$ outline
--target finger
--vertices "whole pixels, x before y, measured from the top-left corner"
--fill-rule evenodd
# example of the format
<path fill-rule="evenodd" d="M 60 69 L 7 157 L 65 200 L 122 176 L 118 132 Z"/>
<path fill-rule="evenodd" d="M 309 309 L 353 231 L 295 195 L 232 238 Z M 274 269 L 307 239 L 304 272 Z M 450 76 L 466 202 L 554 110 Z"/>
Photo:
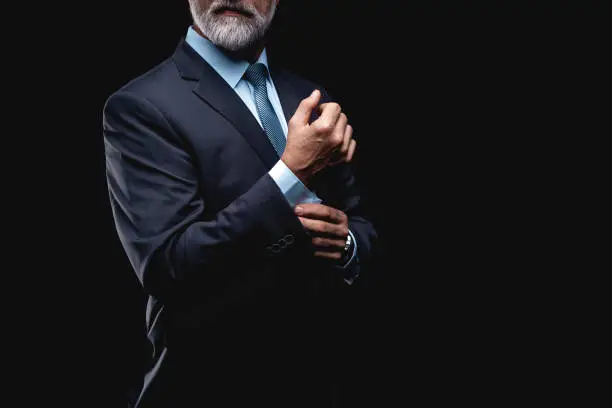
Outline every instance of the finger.
<path fill-rule="evenodd" d="M 325 103 L 318 106 L 320 116 L 311 124 L 320 131 L 325 132 L 331 132 L 333 131 L 341 113 L 341 107 L 336 103 Z"/>
<path fill-rule="evenodd" d="M 301 223 L 305 229 L 314 234 L 329 237 L 334 237 L 342 239 L 346 239 L 348 232 L 348 227 L 320 220 L 313 219 L 301 217 L 298 217 Z"/>
<path fill-rule="evenodd" d="M 340 260 L 342 257 L 342 253 L 340 252 L 333 252 L 319 251 L 315 251 L 314 256 L 319 257 L 336 260 Z"/>
<path fill-rule="evenodd" d="M 299 105 L 296 111 L 290 120 L 296 124 L 304 126 L 308 124 L 313 110 L 317 105 L 320 101 L 321 95 L 320 91 L 315 89 L 310 96 L 302 100 Z"/>
<path fill-rule="evenodd" d="M 336 123 L 334 131 L 334 134 L 333 138 L 339 147 L 340 151 L 343 145 L 344 139 L 348 122 L 347 114 L 341 113 Z"/>
<path fill-rule="evenodd" d="M 333 154 L 332 158 L 328 164 L 330 166 L 340 163 L 344 162 L 348 162 L 347 160 L 347 156 L 349 149 L 353 132 L 352 126 L 347 124 L 344 130 L 344 133 L 342 143 L 337 151 Z"/>
<path fill-rule="evenodd" d="M 355 151 L 356 147 L 356 141 L 353 139 L 352 138 L 349 146 L 349 150 L 348 152 L 345 160 L 347 163 L 351 161 Z"/>
<path fill-rule="evenodd" d="M 334 251 L 343 250 L 347 240 L 341 239 L 336 239 L 319 236 L 315 236 L 312 240 L 312 244 L 319 250 L 326 251 Z"/>
<path fill-rule="evenodd" d="M 341 151 L 345 156 L 349 150 L 350 145 L 352 139 L 353 129 L 351 125 L 347 125 L 345 129 L 343 137 L 343 141 L 341 149 Z"/>
<path fill-rule="evenodd" d="M 346 224 L 348 219 L 345 213 L 332 207 L 317 203 L 305 203 L 296 206 L 295 213 L 299 216 L 311 219 L 316 219 L 331 222 L 337 224 Z"/>

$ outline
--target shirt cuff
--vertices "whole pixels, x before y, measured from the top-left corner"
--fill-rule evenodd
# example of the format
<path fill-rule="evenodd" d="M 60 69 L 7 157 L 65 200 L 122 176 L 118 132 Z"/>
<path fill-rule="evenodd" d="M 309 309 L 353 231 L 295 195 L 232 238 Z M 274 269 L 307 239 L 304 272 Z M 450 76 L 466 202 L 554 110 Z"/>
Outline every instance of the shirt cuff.
<path fill-rule="evenodd" d="M 282 160 L 279 160 L 269 172 L 269 174 L 280 189 L 291 207 L 295 206 L 302 203 L 319 203 L 323 201 L 306 187 L 299 179 L 285 164 Z"/>
<path fill-rule="evenodd" d="M 306 187 L 285 164 L 281 159 L 275 165 L 268 173 L 277 185 L 281 191 L 291 207 L 295 206 L 302 203 L 320 203 L 323 201 Z M 352 232 L 348 230 L 354 243 L 351 258 L 343 265 L 337 267 L 344 270 L 344 279 L 347 284 L 351 285 L 359 274 L 359 264 L 357 254 L 357 242 Z"/>

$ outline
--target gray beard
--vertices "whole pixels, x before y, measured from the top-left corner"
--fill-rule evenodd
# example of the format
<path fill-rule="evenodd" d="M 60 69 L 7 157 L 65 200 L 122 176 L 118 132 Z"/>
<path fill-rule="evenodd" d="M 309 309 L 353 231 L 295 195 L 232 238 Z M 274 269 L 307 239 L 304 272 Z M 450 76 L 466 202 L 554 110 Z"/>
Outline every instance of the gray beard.
<path fill-rule="evenodd" d="M 266 16 L 261 15 L 253 6 L 247 5 L 240 5 L 252 13 L 253 18 L 249 19 L 236 16 L 223 16 L 213 13 L 212 10 L 223 4 L 230 6 L 235 4 L 235 2 L 222 0 L 213 3 L 207 11 L 202 12 L 198 7 L 196 1 L 190 1 L 190 8 L 193 20 L 207 38 L 215 45 L 230 51 L 237 51 L 248 47 L 256 43 L 263 38 L 274 16 L 276 9 L 276 2 L 271 2 L 271 7 Z"/>

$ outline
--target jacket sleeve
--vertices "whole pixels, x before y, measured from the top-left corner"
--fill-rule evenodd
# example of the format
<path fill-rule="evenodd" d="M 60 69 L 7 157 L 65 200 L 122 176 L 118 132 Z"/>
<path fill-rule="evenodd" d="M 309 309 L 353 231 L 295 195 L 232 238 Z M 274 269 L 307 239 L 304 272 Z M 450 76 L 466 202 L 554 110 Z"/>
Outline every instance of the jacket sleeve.
<path fill-rule="evenodd" d="M 341 163 L 328 167 L 316 174 L 312 184 L 316 186 L 316 194 L 323 199 L 323 203 L 347 213 L 349 228 L 357 242 L 357 252 L 355 258 L 348 267 L 359 271 L 358 281 L 363 279 L 363 273 L 368 274 L 373 260 L 379 249 L 377 245 L 378 235 L 375 227 L 371 220 L 370 207 L 356 178 L 352 163 Z M 322 93 L 322 104 L 333 100 L 323 88 Z M 357 140 L 357 136 L 353 135 L 353 139 Z M 346 272 L 350 275 L 351 271 Z"/>
<path fill-rule="evenodd" d="M 266 173 L 249 189 L 212 217 L 203 218 L 206 202 L 199 189 L 196 169 L 188 147 L 161 113 L 152 103 L 141 97 L 121 90 L 109 98 L 104 108 L 103 129 L 108 189 L 117 232 L 130 261 L 146 292 L 161 299 L 181 292 L 181 288 L 213 281 L 218 285 L 231 285 L 236 276 L 225 276 L 241 268 L 230 268 L 234 264 L 247 259 L 251 262 L 266 258 L 269 262 L 306 245 L 300 245 L 307 237 L 302 226 L 271 177 Z M 281 241 L 295 245 L 277 245 Z"/>

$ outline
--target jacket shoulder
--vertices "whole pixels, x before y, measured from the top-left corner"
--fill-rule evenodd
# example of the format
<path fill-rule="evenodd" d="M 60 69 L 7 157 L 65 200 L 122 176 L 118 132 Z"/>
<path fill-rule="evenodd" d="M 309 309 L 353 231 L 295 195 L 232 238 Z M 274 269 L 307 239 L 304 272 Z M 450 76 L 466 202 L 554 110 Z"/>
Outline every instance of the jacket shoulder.
<path fill-rule="evenodd" d="M 104 110 L 105 112 L 109 102 L 121 95 L 130 95 L 149 100 L 155 100 L 159 96 L 164 94 L 168 88 L 175 82 L 178 77 L 178 71 L 174 63 L 171 58 L 167 58 L 159 64 L 122 85 L 108 96 L 104 104 Z"/>

